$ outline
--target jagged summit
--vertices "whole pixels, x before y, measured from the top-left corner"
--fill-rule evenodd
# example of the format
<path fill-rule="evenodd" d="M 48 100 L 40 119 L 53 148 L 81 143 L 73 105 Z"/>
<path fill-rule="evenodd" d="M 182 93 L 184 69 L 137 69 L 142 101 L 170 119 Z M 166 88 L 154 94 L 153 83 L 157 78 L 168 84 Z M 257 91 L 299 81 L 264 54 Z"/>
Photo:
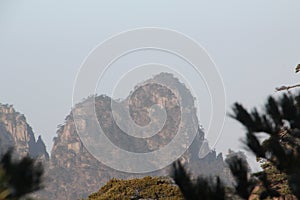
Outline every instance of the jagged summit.
<path fill-rule="evenodd" d="M 6 151 L 12 147 L 14 148 L 14 152 L 17 157 L 22 157 L 28 155 L 34 158 L 42 159 L 46 161 L 50 159 L 46 149 L 45 145 L 40 135 L 37 141 L 31 127 L 27 122 L 25 116 L 16 111 L 12 105 L 4 104 L 0 104 L 0 154 L 2 154 Z"/>
<path fill-rule="evenodd" d="M 76 127 L 85 132 L 89 133 L 94 131 L 94 124 L 89 120 L 96 108 L 97 119 L 108 138 L 116 145 L 128 151 L 137 152 L 143 152 L 154 151 L 164 145 L 168 144 L 173 137 L 175 132 L 180 124 L 180 109 L 177 97 L 179 93 L 183 98 L 182 112 L 186 113 L 188 117 L 186 124 L 186 132 L 191 131 L 194 126 L 198 127 L 195 139 L 190 147 L 181 158 L 182 162 L 186 165 L 191 166 L 190 170 L 197 174 L 202 174 L 206 175 L 213 174 L 219 175 L 225 179 L 229 176 L 221 155 L 216 155 L 216 152 L 209 150 L 204 158 L 200 159 L 198 155 L 204 140 L 204 132 L 198 126 L 199 124 L 193 97 L 187 87 L 171 74 L 167 73 L 162 73 L 137 85 L 127 98 L 121 101 L 113 99 L 105 95 L 93 95 L 76 104 L 71 113 L 67 116 L 64 124 L 59 126 L 51 153 L 49 176 L 51 176 L 51 180 L 41 196 L 50 199 L 54 198 L 58 196 L 63 196 L 67 199 L 73 199 L 86 196 L 88 194 L 96 191 L 109 180 L 114 177 L 117 178 L 126 178 L 141 177 L 147 175 L 165 176 L 169 174 L 170 167 L 147 174 L 133 174 L 123 173 L 110 168 L 103 164 L 90 154 L 82 142 L 77 132 Z M 156 135 L 145 140 L 140 140 L 125 133 L 118 125 L 113 117 L 111 107 L 112 102 L 118 105 L 129 105 L 131 119 L 137 124 L 146 126 L 149 122 L 149 115 L 153 104 L 163 106 L 166 110 L 166 122 L 163 128 Z M 132 125 L 122 118 L 120 122 L 126 130 L 133 130 Z M 76 117 L 76 126 L 74 120 L 74 113 L 78 114 L 81 118 Z M 113 157 L 118 156 L 112 152 Z M 163 87 L 166 85 L 170 87 Z"/>
<path fill-rule="evenodd" d="M 34 157 L 44 158 L 46 165 L 45 189 L 35 194 L 37 199 L 79 199 L 98 190 L 103 185 L 112 178 L 118 178 L 123 179 L 147 176 L 165 176 L 169 174 L 170 166 L 150 173 L 140 174 L 131 174 L 120 172 L 105 165 L 90 153 L 79 136 L 77 130 L 89 133 L 95 132 L 95 124 L 90 119 L 96 113 L 96 118 L 110 141 L 119 147 L 128 151 L 139 153 L 155 151 L 171 142 L 179 127 L 184 127 L 183 141 L 188 138 L 189 131 L 196 131 L 196 136 L 191 145 L 180 158 L 183 164 L 190 167 L 190 171 L 195 174 L 209 175 L 210 174 L 219 175 L 226 181 L 229 177 L 229 172 L 223 161 L 222 155 L 210 150 L 205 142 L 205 135 L 199 125 L 193 96 L 186 86 L 171 74 L 167 73 L 161 73 L 137 85 L 127 98 L 119 101 L 104 95 L 93 95 L 76 104 L 69 115 L 67 115 L 63 124 L 58 126 L 57 136 L 54 137 L 50 160 L 44 144 L 40 136 L 36 141 L 31 128 L 26 122 L 25 116 L 17 112 L 9 105 L 0 105 L 0 134 L 1 152 L 13 145 L 20 156 L 28 154 Z M 128 106 L 131 120 L 141 126 L 153 123 L 158 126 L 162 115 L 158 109 L 165 108 L 165 122 L 156 134 L 143 140 L 126 134 L 135 131 L 134 124 L 130 123 L 121 115 L 122 109 L 114 117 L 111 108 L 112 103 L 121 108 L 125 105 Z M 203 158 L 198 156 L 203 150 L 202 145 L 206 152 Z M 162 158 L 167 158 L 173 152 L 167 152 Z M 109 152 L 115 158 L 120 156 L 114 152 Z M 156 113 L 158 118 L 150 118 L 151 114 Z M 182 120 L 182 113 L 186 119 Z M 79 115 L 74 117 L 74 113 Z M 115 121 L 119 119 L 119 124 Z"/>

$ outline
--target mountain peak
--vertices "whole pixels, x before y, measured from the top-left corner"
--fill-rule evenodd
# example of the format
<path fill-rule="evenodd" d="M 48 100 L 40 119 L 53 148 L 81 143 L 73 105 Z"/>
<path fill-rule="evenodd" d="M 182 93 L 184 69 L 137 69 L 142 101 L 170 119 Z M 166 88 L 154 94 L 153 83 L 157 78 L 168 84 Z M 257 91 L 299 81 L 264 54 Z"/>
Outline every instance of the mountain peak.
<path fill-rule="evenodd" d="M 10 148 L 14 148 L 14 152 L 15 156 L 20 157 L 24 157 L 22 156 L 28 155 L 34 158 L 39 158 L 47 160 L 50 158 L 45 148 L 41 148 L 45 145 L 41 138 L 36 142 L 34 134 L 32 129 L 30 125 L 28 124 L 24 115 L 16 111 L 12 105 L 4 104 L 0 104 L 0 145 L 1 143 L 0 153 L 2 154 Z"/>

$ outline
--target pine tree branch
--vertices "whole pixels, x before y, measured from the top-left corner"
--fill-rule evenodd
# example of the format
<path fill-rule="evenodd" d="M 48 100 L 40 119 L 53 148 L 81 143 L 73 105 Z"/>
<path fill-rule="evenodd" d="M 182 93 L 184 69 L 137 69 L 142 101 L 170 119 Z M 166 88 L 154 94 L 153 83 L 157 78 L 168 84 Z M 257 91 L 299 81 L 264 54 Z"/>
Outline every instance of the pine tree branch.
<path fill-rule="evenodd" d="M 292 89 L 293 88 L 300 87 L 300 84 L 295 84 L 297 85 L 287 86 L 280 86 L 282 87 L 275 88 L 277 92 L 279 91 Z"/>

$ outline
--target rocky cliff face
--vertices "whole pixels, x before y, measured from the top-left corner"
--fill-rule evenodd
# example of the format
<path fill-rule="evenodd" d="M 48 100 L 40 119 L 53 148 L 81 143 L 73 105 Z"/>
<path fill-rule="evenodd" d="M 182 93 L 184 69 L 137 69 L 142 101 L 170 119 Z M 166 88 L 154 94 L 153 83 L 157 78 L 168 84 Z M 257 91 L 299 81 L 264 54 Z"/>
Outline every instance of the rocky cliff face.
<path fill-rule="evenodd" d="M 106 96 L 98 96 L 89 98 L 78 104 L 73 109 L 71 113 L 67 116 L 64 124 L 59 126 L 51 153 L 49 169 L 47 171 L 47 187 L 37 196 L 44 199 L 78 199 L 98 190 L 103 185 L 112 178 L 127 178 L 140 177 L 148 175 L 165 176 L 169 174 L 170 166 L 154 172 L 145 174 L 130 174 L 117 171 L 106 166 L 93 157 L 83 144 L 77 132 L 78 128 L 87 132 L 93 132 L 95 128 L 93 123 L 89 119 L 92 114 L 88 108 L 91 106 L 95 106 L 98 121 L 108 138 L 116 145 L 125 150 L 139 153 L 144 152 L 153 151 L 169 143 L 172 139 L 178 128 L 180 119 L 180 110 L 175 95 L 177 92 L 184 93 L 185 98 L 183 102 L 183 106 L 184 112 L 189 113 L 188 123 L 186 131 L 189 131 L 194 124 L 198 125 L 198 121 L 194 104 L 194 99 L 187 88 L 170 74 L 161 74 L 151 79 L 146 81 L 135 88 L 135 92 L 122 102 L 118 102 Z M 140 140 L 125 133 L 117 124 L 113 117 L 111 106 L 112 101 L 117 104 L 127 104 L 130 111 L 130 116 L 136 124 L 142 125 L 147 125 L 150 121 L 149 114 L 154 107 L 150 107 L 155 104 L 166 109 L 166 120 L 164 126 L 156 135 L 145 140 Z M 209 151 L 205 157 L 201 159 L 197 156 L 204 141 L 204 133 L 199 127 L 196 136 L 191 146 L 180 159 L 185 165 L 190 166 L 190 170 L 196 174 L 210 175 L 208 174 L 220 175 L 226 182 L 229 178 L 229 173 L 223 161 L 222 155 L 216 155 L 216 153 L 206 148 Z M 171 91 L 159 84 L 156 84 L 157 81 L 166 82 L 173 87 Z M 130 124 L 123 120 L 123 126 L 127 131 L 134 130 Z M 76 119 L 76 125 L 75 125 L 73 112 L 81 115 L 80 119 Z M 113 153 L 112 156 L 118 156 Z"/>
<path fill-rule="evenodd" d="M 37 194 L 38 199 L 79 199 L 87 194 L 87 191 L 93 191 L 98 188 L 97 185 L 104 182 L 108 181 L 116 172 L 101 164 L 85 149 L 76 132 L 75 125 L 70 114 L 66 119 L 65 125 L 62 125 L 57 132 L 57 136 L 54 140 L 54 144 L 51 152 L 50 165 L 46 172 L 46 188 Z"/>
<path fill-rule="evenodd" d="M 13 146 L 18 156 L 29 155 L 43 160 L 45 164 L 45 188 L 34 195 L 38 199 L 79 199 L 98 190 L 103 185 L 112 178 L 118 178 L 123 179 L 147 176 L 165 176 L 169 174 L 171 166 L 150 173 L 138 174 L 131 174 L 118 171 L 111 168 L 98 161 L 87 149 L 79 135 L 78 130 L 88 133 L 95 133 L 95 124 L 90 120 L 95 108 L 97 121 L 101 126 L 106 136 L 115 145 L 127 151 L 139 153 L 155 151 L 171 142 L 180 127 L 184 127 L 183 141 L 189 137 L 187 133 L 196 129 L 196 136 L 188 149 L 180 158 L 181 162 L 188 167 L 194 175 L 219 175 L 226 181 L 230 180 L 229 172 L 225 165 L 221 154 L 217 155 L 215 151 L 211 151 L 205 141 L 204 132 L 199 128 L 194 99 L 189 90 L 171 74 L 160 74 L 138 85 L 128 98 L 120 102 L 103 95 L 88 98 L 75 106 L 65 120 L 64 125 L 59 125 L 52 149 L 50 160 L 41 137 L 36 141 L 33 133 L 24 116 L 16 112 L 10 105 L 0 105 L 0 149 L 1 153 Z M 114 115 L 111 108 L 112 103 L 121 108 L 125 106 L 129 107 L 129 114 L 132 121 L 140 126 L 144 126 L 152 123 L 157 134 L 142 140 L 126 133 L 135 133 L 134 125 L 121 115 L 122 109 Z M 166 158 L 173 153 L 168 151 L 162 158 Z M 109 152 L 116 159 L 119 155 L 114 152 Z M 159 127 L 160 122 L 165 118 L 163 126 Z M 160 108 L 165 108 L 165 113 L 159 112 Z M 202 159 L 198 156 L 201 152 L 205 155 Z M 150 118 L 153 114 L 156 118 Z M 76 119 L 73 113 L 77 114 Z M 183 97 L 178 98 L 178 94 Z M 184 121 L 181 116 L 185 116 Z M 177 104 L 180 100 L 181 105 Z"/>
<path fill-rule="evenodd" d="M 2 154 L 12 147 L 14 148 L 14 155 L 17 157 L 22 157 L 26 155 L 36 158 L 45 162 L 49 160 L 49 156 L 46 150 L 45 145 L 40 136 L 36 142 L 36 140 L 33 132 L 31 127 L 27 124 L 26 119 L 24 115 L 16 112 L 12 105 L 4 105 L 0 104 L 0 154 Z"/>

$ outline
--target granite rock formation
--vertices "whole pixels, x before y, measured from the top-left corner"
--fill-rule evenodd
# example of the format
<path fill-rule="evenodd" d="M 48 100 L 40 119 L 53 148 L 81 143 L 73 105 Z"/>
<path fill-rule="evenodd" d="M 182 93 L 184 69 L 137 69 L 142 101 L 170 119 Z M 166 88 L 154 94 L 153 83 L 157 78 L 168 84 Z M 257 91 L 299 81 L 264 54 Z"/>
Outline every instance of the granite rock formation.
<path fill-rule="evenodd" d="M 26 121 L 25 115 L 16 112 L 12 105 L 6 105 L 0 104 L 0 154 L 4 153 L 9 149 L 13 148 L 14 152 L 14 155 L 18 158 L 28 155 L 32 157 L 40 160 L 46 163 L 49 159 L 49 156 L 46 150 L 46 147 L 40 135 L 36 141 L 32 128 Z"/>
<path fill-rule="evenodd" d="M 188 122 L 186 122 L 187 131 L 192 130 L 192 127 L 197 127 L 197 134 L 191 146 L 180 159 L 184 165 L 189 166 L 192 174 L 199 175 L 220 175 L 225 182 L 229 182 L 230 177 L 229 172 L 223 161 L 222 155 L 210 150 L 206 144 L 206 156 L 200 160 L 198 155 L 201 147 L 205 146 L 204 132 L 199 128 L 194 103 L 194 98 L 185 86 L 170 74 L 161 74 L 154 77 L 137 86 L 134 91 L 128 98 L 122 101 L 116 101 L 107 96 L 92 96 L 77 104 L 66 118 L 64 124 L 59 126 L 51 153 L 50 165 L 48 172 L 49 181 L 48 185 L 42 193 L 42 196 L 48 199 L 63 197 L 66 199 L 78 199 L 98 190 L 103 185 L 112 178 L 127 178 L 142 177 L 147 175 L 164 176 L 168 175 L 170 166 L 154 172 L 141 174 L 131 174 L 118 171 L 106 166 L 96 159 L 87 149 L 77 133 L 78 128 L 79 129 L 89 133 L 94 131 L 95 126 L 90 120 L 93 114 L 91 108 L 95 108 L 98 121 L 108 138 L 115 144 L 128 151 L 139 152 L 144 152 L 153 151 L 170 142 L 174 136 L 179 125 L 180 117 L 180 110 L 176 100 L 177 92 L 184 96 L 182 108 L 183 112 L 188 113 Z M 114 119 L 111 108 L 112 101 L 116 104 L 128 105 L 130 112 L 130 116 L 136 124 L 142 125 L 146 125 L 150 122 L 149 115 L 153 105 L 164 106 L 166 110 L 166 121 L 163 128 L 153 137 L 142 140 L 127 135 L 118 125 Z M 127 131 L 134 130 L 126 121 L 123 125 Z M 171 90 L 156 82 L 165 83 L 174 88 Z M 74 120 L 74 113 L 78 115 Z M 119 156 L 114 154 L 112 152 L 112 156 Z"/>
<path fill-rule="evenodd" d="M 182 137 L 183 145 L 189 138 L 189 132 L 195 131 L 194 140 L 179 160 L 189 168 L 191 173 L 197 175 L 219 175 L 226 183 L 230 182 L 230 173 L 224 162 L 221 154 L 217 155 L 215 151 L 209 149 L 203 130 L 199 126 L 194 99 L 189 90 L 176 78 L 172 74 L 162 73 L 136 86 L 133 92 L 125 100 L 119 101 L 103 95 L 89 97 L 76 105 L 65 119 L 64 123 L 58 126 L 57 136 L 55 136 L 50 159 L 41 138 L 36 141 L 31 128 L 26 122 L 25 117 L 17 112 L 10 106 L 0 105 L 0 140 L 2 152 L 11 146 L 15 146 L 15 151 L 21 156 L 28 154 L 33 157 L 43 159 L 45 164 L 45 188 L 34 195 L 38 199 L 75 199 L 86 198 L 88 194 L 98 191 L 100 187 L 113 178 L 123 179 L 150 176 L 167 176 L 170 171 L 170 165 L 162 169 L 153 172 L 140 174 L 132 174 L 118 171 L 107 166 L 94 157 L 86 147 L 85 142 L 94 142 L 92 138 L 84 138 L 78 134 L 78 130 L 89 134 L 95 132 L 95 123 L 90 120 L 95 114 L 97 120 L 109 140 L 119 147 L 128 151 L 139 153 L 155 151 L 167 144 L 174 138 L 179 128 L 184 127 L 183 132 L 187 134 Z M 128 122 L 121 113 L 124 106 L 128 107 L 131 120 L 140 126 L 145 126 L 152 122 L 158 131 L 156 135 L 142 140 L 128 135 L 127 133 L 136 131 L 133 124 Z M 113 114 L 111 107 L 112 103 L 120 109 L 118 113 Z M 172 156 L 172 152 L 167 152 L 162 158 Z M 114 152 L 109 152 L 115 158 L 120 156 Z M 199 152 L 205 152 L 203 157 L 199 158 Z M 165 119 L 162 128 L 159 124 Z M 161 108 L 165 108 L 165 112 L 161 113 Z M 150 118 L 154 115 L 158 118 Z"/>

